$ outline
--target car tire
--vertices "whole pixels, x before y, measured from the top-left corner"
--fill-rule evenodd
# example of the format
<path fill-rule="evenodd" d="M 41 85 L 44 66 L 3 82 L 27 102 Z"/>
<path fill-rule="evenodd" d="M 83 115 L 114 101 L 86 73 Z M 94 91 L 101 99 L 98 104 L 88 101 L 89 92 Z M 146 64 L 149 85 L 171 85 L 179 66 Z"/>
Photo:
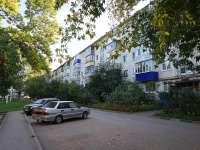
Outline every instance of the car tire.
<path fill-rule="evenodd" d="M 88 113 L 87 112 L 83 112 L 82 117 L 83 119 L 87 119 L 88 117 Z"/>
<path fill-rule="evenodd" d="M 54 119 L 56 120 L 54 121 L 56 124 L 60 124 L 61 123 L 63 119 L 62 116 L 58 116 Z"/>

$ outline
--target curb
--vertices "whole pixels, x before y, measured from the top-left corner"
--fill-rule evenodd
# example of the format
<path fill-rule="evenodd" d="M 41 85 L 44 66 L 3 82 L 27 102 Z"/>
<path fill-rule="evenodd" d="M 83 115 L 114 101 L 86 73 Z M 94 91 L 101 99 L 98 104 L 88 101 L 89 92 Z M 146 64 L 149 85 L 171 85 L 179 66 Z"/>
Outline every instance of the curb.
<path fill-rule="evenodd" d="M 180 119 L 180 123 L 181 122 L 193 123 L 193 121 L 191 120 Z"/>
<path fill-rule="evenodd" d="M 6 112 L 6 114 L 0 126 L 0 129 L 2 127 L 6 119 L 9 112 Z"/>
<path fill-rule="evenodd" d="M 32 138 L 33 138 L 37 146 L 37 150 L 43 150 L 43 149 L 34 131 L 29 121 L 28 120 L 27 116 L 26 115 L 25 113 L 24 115 L 25 117 L 27 122 L 32 134 Z"/>
<path fill-rule="evenodd" d="M 170 120 L 170 118 L 168 117 L 160 117 L 160 119 L 166 120 Z"/>
<path fill-rule="evenodd" d="M 196 121 L 184 119 L 179 119 L 167 117 L 163 117 L 155 116 L 155 115 L 152 117 L 156 117 L 154 118 L 165 120 L 176 121 L 188 123 L 191 123 L 200 124 L 200 121 Z"/>

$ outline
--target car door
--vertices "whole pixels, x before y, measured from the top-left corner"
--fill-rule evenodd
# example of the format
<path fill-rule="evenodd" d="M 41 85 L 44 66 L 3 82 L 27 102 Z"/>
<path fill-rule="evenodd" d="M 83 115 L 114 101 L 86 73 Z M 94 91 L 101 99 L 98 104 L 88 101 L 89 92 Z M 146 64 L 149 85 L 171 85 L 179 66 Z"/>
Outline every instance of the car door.
<path fill-rule="evenodd" d="M 66 102 L 62 103 L 59 103 L 58 107 L 57 108 L 59 113 L 63 115 L 63 119 L 71 118 L 72 117 L 71 113 L 71 109 L 68 103 Z"/>
<path fill-rule="evenodd" d="M 82 113 L 82 111 L 81 111 L 79 106 L 75 103 L 74 102 L 70 102 L 69 104 L 71 111 L 71 116 L 74 117 L 80 117 Z"/>

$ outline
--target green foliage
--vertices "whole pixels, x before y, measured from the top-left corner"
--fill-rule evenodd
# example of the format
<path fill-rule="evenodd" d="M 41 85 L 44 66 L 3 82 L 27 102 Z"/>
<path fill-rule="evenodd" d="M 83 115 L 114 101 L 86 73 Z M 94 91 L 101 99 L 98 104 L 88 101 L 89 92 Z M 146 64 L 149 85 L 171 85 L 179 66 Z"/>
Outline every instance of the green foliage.
<path fill-rule="evenodd" d="M 150 81 L 146 84 L 146 88 L 145 99 L 147 101 L 154 101 L 156 96 L 156 93 L 154 92 L 156 92 L 158 87 L 156 85 L 155 81 Z"/>
<path fill-rule="evenodd" d="M 131 18 L 119 26 L 117 30 L 117 34 L 119 37 L 122 36 L 124 37 L 117 41 L 119 43 L 115 53 L 118 53 L 127 49 L 129 50 L 133 47 L 141 46 L 143 49 L 143 51 L 150 51 L 156 61 L 157 65 L 163 62 L 163 60 L 167 59 L 174 64 L 175 67 L 183 65 L 187 66 L 189 70 L 199 70 L 200 66 L 196 65 L 196 61 L 191 61 L 196 59 L 199 62 L 199 54 L 193 51 L 199 52 L 200 49 L 198 39 L 199 35 L 198 24 L 200 0 L 195 1 L 191 1 L 183 0 L 185 1 L 171 0 L 164 1 L 156 1 L 153 7 L 149 8 L 147 7 L 133 15 Z M 134 30 L 127 32 L 123 32 L 124 27 L 126 29 L 132 28 Z M 187 5 L 187 8 L 182 5 L 183 3 Z"/>
<path fill-rule="evenodd" d="M 55 44 L 58 36 L 58 25 L 55 19 L 56 12 L 54 9 L 54 0 L 45 0 L 47 1 L 39 0 L 27 0 L 25 4 L 26 8 L 24 14 L 19 14 L 17 10 L 19 5 L 18 0 L 12 0 L 8 1 L 2 0 L 0 6 L 0 13 L 1 18 L 7 21 L 11 25 L 7 27 L 0 26 L 0 71 L 1 69 L 0 78 L 0 84 L 2 85 L 0 88 L 0 95 L 5 96 L 7 93 L 8 89 L 12 86 L 19 90 L 23 89 L 22 80 L 23 82 L 24 69 L 27 66 L 37 72 L 45 71 L 48 72 L 50 71 L 49 64 L 52 59 L 52 53 L 50 49 L 50 45 Z"/>
<path fill-rule="evenodd" d="M 106 93 L 104 92 L 102 92 L 100 96 L 103 98 L 103 101 L 106 101 Z"/>
<path fill-rule="evenodd" d="M 19 0 L 8 0 L 10 1 L 5 0 L 1 0 L 0 3 L 0 22 L 1 20 L 1 19 L 5 19 L 9 20 L 10 15 L 16 15 L 16 14 L 19 10 L 18 11 L 19 5 Z"/>
<path fill-rule="evenodd" d="M 200 115 L 200 97 L 199 93 L 197 93 L 192 90 L 185 89 L 185 90 L 180 91 L 179 98 L 178 97 L 179 101 L 179 110 L 184 114 L 190 114 L 190 113 L 194 115 Z"/>
<path fill-rule="evenodd" d="M 59 91 L 58 89 L 59 93 L 57 94 L 59 99 L 65 100 L 69 100 L 69 82 L 67 80 L 64 82 L 59 84 Z"/>
<path fill-rule="evenodd" d="M 89 86 L 90 84 L 90 90 L 93 91 L 94 95 L 98 97 L 100 96 L 102 92 L 105 92 L 107 94 L 111 93 L 116 87 L 117 86 L 122 83 L 123 79 L 122 74 L 121 76 L 121 72 L 122 66 L 119 64 L 112 63 L 110 62 L 106 62 L 108 63 L 103 63 L 96 67 L 95 71 L 93 73 L 90 77 Z"/>
<path fill-rule="evenodd" d="M 122 103 L 124 104 L 120 103 L 116 103 L 108 102 L 106 103 L 97 103 L 88 105 L 88 107 L 99 108 L 97 109 L 111 110 L 115 111 L 130 112 L 138 112 L 143 111 L 158 110 L 159 108 L 160 107 L 156 104 L 144 105 L 129 105 Z"/>
<path fill-rule="evenodd" d="M 80 104 L 86 104 L 90 102 L 91 101 L 92 95 L 87 88 L 82 87 L 77 85 L 75 81 L 70 82 L 66 81 L 62 83 L 59 83 L 59 87 L 57 93 L 58 91 L 57 95 L 55 92 L 56 97 L 62 100 L 73 101 L 74 101 Z"/>
<path fill-rule="evenodd" d="M 80 104 L 84 104 L 85 105 L 90 103 L 92 98 L 93 98 L 92 94 L 91 93 L 88 89 L 83 87 L 79 87 L 78 95 L 75 99 L 74 101 L 75 101 Z"/>
<path fill-rule="evenodd" d="M 200 97 L 199 93 L 194 92 L 193 90 L 185 89 L 184 90 L 178 91 L 176 91 L 172 92 L 172 95 L 170 95 L 171 101 L 171 103 L 170 107 L 166 107 L 163 112 L 162 112 L 159 114 L 158 115 L 166 117 L 186 119 L 195 120 L 200 120 L 200 109 L 199 111 L 200 103 Z M 163 93 L 163 96 L 168 98 L 170 96 Z"/>
<path fill-rule="evenodd" d="M 23 67 L 22 63 L 20 59 L 19 54 L 17 50 L 17 46 L 12 42 L 12 35 L 11 37 L 12 32 L 10 32 L 9 28 L 1 28 L 0 26 L 0 71 L 1 69 L 0 74 L 0 95 L 5 96 L 7 93 L 8 95 L 8 90 L 12 85 L 16 85 L 15 83 L 20 80 L 21 80 L 23 73 L 21 72 Z"/>
<path fill-rule="evenodd" d="M 39 98 L 52 97 L 48 95 L 48 92 L 52 92 L 54 90 L 49 90 L 48 88 L 50 87 L 50 83 L 47 76 L 43 75 L 44 76 L 38 76 L 30 78 L 29 79 L 25 81 L 25 85 L 24 90 L 25 94 L 30 96 L 32 98 Z"/>
<path fill-rule="evenodd" d="M 123 83 L 116 88 L 116 89 L 111 95 L 113 101 L 122 101 L 131 102 L 129 103 L 135 104 L 137 105 L 141 103 L 142 99 L 143 91 L 142 89 L 137 82 L 125 82 Z"/>

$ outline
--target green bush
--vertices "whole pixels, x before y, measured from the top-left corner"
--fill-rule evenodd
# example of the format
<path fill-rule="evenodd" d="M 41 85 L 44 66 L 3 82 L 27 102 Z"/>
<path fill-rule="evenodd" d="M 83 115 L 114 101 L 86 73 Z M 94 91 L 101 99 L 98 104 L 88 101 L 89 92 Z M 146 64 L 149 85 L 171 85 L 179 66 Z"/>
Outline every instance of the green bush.
<path fill-rule="evenodd" d="M 143 93 L 142 89 L 137 82 L 128 82 L 128 81 L 124 83 L 120 85 L 119 85 L 113 93 L 111 93 L 112 101 L 114 102 L 123 101 L 130 105 L 130 104 L 134 104 L 137 105 L 141 103 L 142 99 Z"/>
<path fill-rule="evenodd" d="M 88 105 L 88 107 L 99 108 L 97 109 L 111 110 L 115 111 L 130 112 L 148 111 L 153 110 L 158 110 L 159 108 L 160 107 L 156 104 L 144 105 L 128 105 L 125 103 L 121 103 L 123 102 L 117 103 L 108 102 L 106 103 L 97 103 Z"/>
<path fill-rule="evenodd" d="M 165 108 L 162 113 L 157 114 L 162 117 L 168 117 L 182 119 L 196 120 L 200 120 L 200 94 L 189 89 L 185 89 L 180 91 L 175 91 L 171 93 L 171 102 L 170 106 Z"/>
<path fill-rule="evenodd" d="M 173 92 L 172 91 L 171 105 L 170 109 L 175 109 L 179 111 L 181 113 L 185 115 L 189 114 L 200 115 L 200 94 L 193 91 L 194 90 L 187 89 L 182 90 Z"/>

